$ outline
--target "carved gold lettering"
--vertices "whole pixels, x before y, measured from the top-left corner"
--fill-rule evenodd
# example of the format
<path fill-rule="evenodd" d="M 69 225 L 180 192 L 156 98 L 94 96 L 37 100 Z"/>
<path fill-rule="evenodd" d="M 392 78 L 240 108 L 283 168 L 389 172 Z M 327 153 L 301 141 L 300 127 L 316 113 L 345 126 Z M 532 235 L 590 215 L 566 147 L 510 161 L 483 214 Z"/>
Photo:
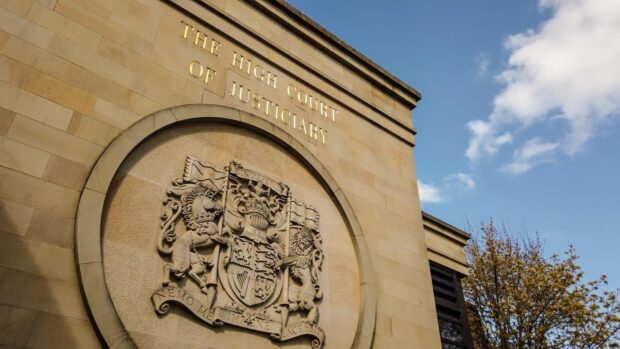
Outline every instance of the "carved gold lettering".
<path fill-rule="evenodd" d="M 217 52 L 221 46 L 221 42 L 211 37 L 205 33 L 200 31 L 190 24 L 184 21 L 180 21 L 184 26 L 183 33 L 182 37 L 188 41 L 193 35 L 192 43 L 197 47 L 203 50 L 205 50 L 217 57 L 221 54 Z"/>
<path fill-rule="evenodd" d="M 239 99 L 241 101 L 247 104 L 247 100 L 244 101 L 242 95 L 243 97 L 243 92 L 246 88 L 242 85 L 237 83 L 238 82 L 233 81 L 229 95 Z"/>
<path fill-rule="evenodd" d="M 250 95 L 250 91 L 248 88 L 244 88 L 244 86 L 243 85 L 239 85 L 239 100 L 243 102 L 244 103 L 248 103 Z M 243 96 L 244 89 L 246 91 L 245 98 Z"/>
<path fill-rule="evenodd" d="M 310 96 L 309 99 L 309 107 L 314 111 L 318 110 L 317 109 L 317 99 L 312 96 Z"/>
<path fill-rule="evenodd" d="M 275 89 L 277 85 L 277 75 L 274 73 L 266 69 L 262 65 L 254 63 L 251 57 L 245 56 L 237 51 L 233 51 L 233 53 L 231 65 L 236 69 L 245 75 L 249 77 L 253 78 L 266 84 L 266 85 Z"/>
<path fill-rule="evenodd" d="M 258 93 L 254 92 L 252 93 L 251 102 L 251 106 L 256 109 L 260 109 L 261 105 L 261 97 Z"/>
<path fill-rule="evenodd" d="M 218 57 L 220 56 L 220 52 L 219 54 L 218 52 L 222 45 L 220 41 L 213 39 L 211 43 L 210 53 Z"/>
<path fill-rule="evenodd" d="M 183 23 L 185 25 L 184 28 L 183 38 L 186 39 L 188 38 L 189 28 L 193 29 L 193 27 L 187 23 L 183 21 L 180 22 Z"/>
<path fill-rule="evenodd" d="M 207 67 L 206 71 L 205 76 L 204 82 L 207 84 L 214 78 L 217 72 L 215 70 L 211 70 L 213 69 Z"/>
<path fill-rule="evenodd" d="M 279 119 L 277 116 L 276 119 L 278 119 L 283 123 L 287 125 L 288 125 L 288 121 L 287 121 L 292 115 L 290 111 L 288 109 L 284 108 L 280 110 Z M 294 117 L 293 118 L 294 120 Z"/>
<path fill-rule="evenodd" d="M 232 82 L 231 91 L 229 93 L 230 96 L 236 96 L 237 83 L 234 81 Z"/>
<path fill-rule="evenodd" d="M 198 61 L 192 61 L 189 66 L 189 72 L 191 76 L 197 79 L 203 78 L 202 80 L 205 84 L 209 84 L 209 83 L 215 76 L 217 72 L 214 70 L 206 66 L 204 66 Z"/>
<path fill-rule="evenodd" d="M 255 65 L 253 72 L 254 77 L 260 81 L 263 81 L 265 78 L 265 69 L 263 68 L 259 65 Z"/>
<path fill-rule="evenodd" d="M 327 131 L 321 128 L 319 131 L 320 131 L 321 139 L 322 144 L 324 145 L 326 144 L 327 132 Z"/>
<path fill-rule="evenodd" d="M 196 35 L 194 43 L 194 45 L 199 46 L 199 41 L 202 41 L 202 49 L 206 49 L 209 38 L 206 34 L 199 32 L 201 31 L 196 31 Z M 201 40 L 201 36 L 202 34 L 202 38 Z"/>
<path fill-rule="evenodd" d="M 251 76 L 252 61 L 251 57 L 247 57 L 241 54 L 236 51 L 233 52 L 232 66 L 240 71 L 246 75 Z"/>
<path fill-rule="evenodd" d="M 189 66 L 189 73 L 195 78 L 201 78 L 204 72 L 204 69 L 201 63 L 197 61 L 192 61 Z M 197 71 L 195 70 L 200 69 Z M 195 67 L 197 66 L 198 68 Z"/>
<path fill-rule="evenodd" d="M 243 103 L 282 124 L 292 128 L 305 135 L 311 140 L 325 145 L 327 141 L 327 130 L 323 129 L 319 124 L 310 122 L 295 112 L 297 106 L 302 106 L 311 113 L 319 115 L 335 123 L 339 110 L 310 90 L 297 86 L 295 81 L 286 85 L 286 94 L 293 104 L 287 103 L 288 107 L 278 104 L 277 99 L 264 97 L 261 93 L 254 91 L 253 82 L 255 80 L 273 89 L 277 89 L 278 83 L 278 76 L 267 66 L 259 60 L 254 60 L 250 55 L 241 53 L 238 49 L 233 51 L 230 63 L 232 68 L 251 80 L 245 84 L 241 84 L 237 81 L 232 81 L 227 95 Z M 182 38 L 201 50 L 203 50 L 216 57 L 221 57 L 222 42 L 213 37 L 205 31 L 200 29 L 185 21 L 181 20 L 183 26 Z M 194 79 L 198 79 L 205 84 L 210 84 L 217 76 L 217 71 L 204 63 L 204 56 L 201 63 L 200 58 L 189 63 L 188 69 L 189 73 Z M 175 296 L 182 300 L 184 295 L 178 294 Z M 170 290 L 170 296 L 175 297 Z"/>
<path fill-rule="evenodd" d="M 274 88 L 274 89 L 276 88 L 277 80 L 277 75 L 273 73 L 268 71 L 267 74 L 267 86 L 270 86 Z"/>
<path fill-rule="evenodd" d="M 232 66 L 239 69 L 239 70 L 243 70 L 243 68 L 244 56 L 234 51 L 233 56 L 232 62 Z"/>
<path fill-rule="evenodd" d="M 280 106 L 279 104 L 274 103 L 275 109 L 275 113 L 277 119 L 277 117 L 279 112 Z"/>
<path fill-rule="evenodd" d="M 330 118 L 335 122 L 338 110 L 333 107 L 326 102 L 316 97 L 304 90 L 298 87 L 293 84 L 288 84 L 286 89 L 286 93 L 289 98 L 295 100 L 300 104 L 306 106 L 313 111 L 318 111 L 319 115 L 320 115 L 326 118 Z"/>
<path fill-rule="evenodd" d="M 333 123 L 334 122 L 336 121 L 336 115 L 338 112 L 338 110 L 332 107 L 330 107 L 331 109 L 331 114 Z"/>
<path fill-rule="evenodd" d="M 327 105 L 322 101 L 319 102 L 320 107 L 320 111 L 319 111 L 321 116 L 323 116 L 327 117 Z"/>
<path fill-rule="evenodd" d="M 250 73 L 252 65 L 252 61 L 250 57 L 248 57 L 247 60 L 247 65 L 246 74 L 249 75 L 250 75 Z"/>
<path fill-rule="evenodd" d="M 302 118 L 299 126 L 298 131 L 302 132 L 306 135 L 308 134 L 307 129 L 306 123 L 304 119 Z"/>
<path fill-rule="evenodd" d="M 265 103 L 264 104 L 265 108 L 264 112 L 267 117 L 270 113 L 270 108 L 273 103 L 272 101 L 264 97 L 262 97 Z"/>
<path fill-rule="evenodd" d="M 297 101 L 303 104 L 304 105 L 306 105 L 308 101 L 308 96 L 305 91 L 301 90 L 300 89 L 297 93 Z"/>
<path fill-rule="evenodd" d="M 289 98 L 294 99 L 295 97 L 295 91 L 297 90 L 295 86 L 291 84 L 290 83 L 287 87 L 286 92 L 287 90 L 287 96 L 288 94 Z"/>
<path fill-rule="evenodd" d="M 309 137 L 311 138 L 315 138 L 313 139 L 318 140 L 318 137 L 319 127 L 311 122 L 308 123 Z"/>

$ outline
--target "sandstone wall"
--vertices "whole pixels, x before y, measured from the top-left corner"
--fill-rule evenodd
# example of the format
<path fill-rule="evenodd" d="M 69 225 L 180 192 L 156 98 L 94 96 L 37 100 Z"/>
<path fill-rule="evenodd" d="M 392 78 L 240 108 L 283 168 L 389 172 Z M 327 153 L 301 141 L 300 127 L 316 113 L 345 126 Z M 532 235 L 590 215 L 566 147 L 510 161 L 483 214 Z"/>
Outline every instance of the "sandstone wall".
<path fill-rule="evenodd" d="M 217 104 L 234 106 L 265 118 L 304 144 L 334 177 L 352 207 L 365 235 L 375 276 L 377 307 L 374 348 L 439 348 L 439 339 L 412 154 L 413 135 L 409 108 L 392 84 L 349 54 L 289 16 L 277 21 L 244 1 L 210 1 L 206 8 L 193 1 L 115 0 L 1 0 L 0 9 L 0 239 L 0 345 L 4 347 L 60 348 L 92 348 L 100 345 L 81 295 L 74 253 L 74 226 L 78 201 L 90 171 L 105 148 L 131 124 L 156 111 L 183 104 Z M 298 115 L 327 131 L 328 137 L 324 145 L 321 138 L 268 115 L 262 108 L 229 95 L 234 82 L 246 85 L 264 97 L 297 111 Z M 288 84 L 294 84 L 339 109 L 335 121 L 284 94 Z M 230 58 L 236 52 L 278 75 L 278 90 L 232 66 Z M 183 37 L 184 23 L 215 38 L 222 44 L 218 57 Z M 217 70 L 216 77 L 205 85 L 204 75 L 187 70 L 193 60 Z M 276 175 L 286 178 L 289 174 L 284 171 Z"/>

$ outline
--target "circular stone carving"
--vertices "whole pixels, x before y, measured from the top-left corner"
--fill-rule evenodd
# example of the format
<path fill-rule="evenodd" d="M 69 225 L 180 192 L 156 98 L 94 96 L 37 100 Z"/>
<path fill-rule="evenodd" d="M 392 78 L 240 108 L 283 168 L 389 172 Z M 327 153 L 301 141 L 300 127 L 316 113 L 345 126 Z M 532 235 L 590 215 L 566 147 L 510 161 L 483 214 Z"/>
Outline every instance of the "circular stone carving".
<path fill-rule="evenodd" d="M 90 311 L 105 344 L 111 347 L 198 346 L 206 344 L 216 348 L 267 348 L 280 347 L 369 348 L 372 340 L 376 305 L 373 279 L 365 240 L 351 207 L 334 180 L 316 158 L 302 145 L 283 130 L 261 118 L 232 108 L 212 105 L 189 105 L 169 109 L 150 115 L 133 125 L 112 142 L 95 165 L 80 199 L 76 224 L 76 251 L 83 290 Z"/>

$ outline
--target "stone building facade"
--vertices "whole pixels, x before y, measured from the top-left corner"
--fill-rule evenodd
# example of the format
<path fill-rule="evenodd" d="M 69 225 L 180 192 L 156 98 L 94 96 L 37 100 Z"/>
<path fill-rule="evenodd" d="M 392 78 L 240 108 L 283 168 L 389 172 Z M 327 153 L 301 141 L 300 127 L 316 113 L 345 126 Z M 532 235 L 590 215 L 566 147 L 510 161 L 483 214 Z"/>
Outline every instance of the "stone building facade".
<path fill-rule="evenodd" d="M 0 307 L 0 348 L 9 348 L 343 348 L 439 348 L 455 328 L 440 329 L 442 304 L 435 291 L 431 264 L 461 277 L 467 274 L 463 251 L 468 235 L 421 211 L 412 152 L 416 132 L 410 115 L 421 95 L 283 1 L 253 0 L 1 0 L 0 5 Z"/>

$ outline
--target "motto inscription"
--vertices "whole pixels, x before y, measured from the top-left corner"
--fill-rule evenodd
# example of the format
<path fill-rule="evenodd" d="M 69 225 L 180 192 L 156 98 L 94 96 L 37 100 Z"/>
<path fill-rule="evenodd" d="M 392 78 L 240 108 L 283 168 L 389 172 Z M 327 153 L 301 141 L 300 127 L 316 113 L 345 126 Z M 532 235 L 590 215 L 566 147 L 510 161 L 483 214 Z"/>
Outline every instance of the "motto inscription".
<path fill-rule="evenodd" d="M 211 166 L 191 157 L 187 157 L 182 177 L 175 179 L 164 200 L 157 248 L 164 261 L 162 287 L 151 296 L 157 313 L 166 314 L 172 304 L 181 305 L 204 322 L 213 326 L 232 325 L 268 334 L 273 340 L 282 341 L 302 336 L 309 337 L 312 348 L 321 348 L 325 338 L 323 330 L 317 325 L 319 314 L 318 303 L 322 297 L 320 274 L 323 260 L 322 243 L 319 225 L 319 214 L 316 209 L 293 198 L 288 186 L 234 162 L 221 169 Z"/>

